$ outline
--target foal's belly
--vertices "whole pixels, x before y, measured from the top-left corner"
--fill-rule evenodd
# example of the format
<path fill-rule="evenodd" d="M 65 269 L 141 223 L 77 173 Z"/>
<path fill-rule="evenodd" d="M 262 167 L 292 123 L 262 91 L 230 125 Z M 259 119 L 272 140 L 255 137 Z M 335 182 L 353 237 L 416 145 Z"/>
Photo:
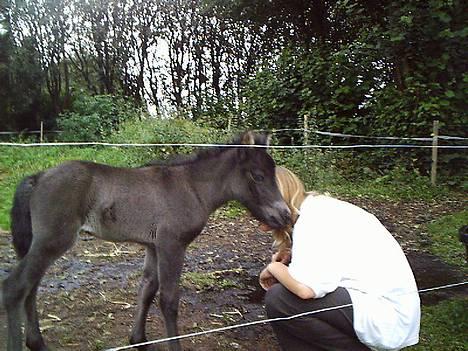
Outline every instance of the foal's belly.
<path fill-rule="evenodd" d="M 87 216 L 84 223 L 81 227 L 80 230 L 88 233 L 94 236 L 107 241 L 118 242 L 128 241 L 142 243 L 152 243 L 156 238 L 156 232 L 157 226 L 150 221 L 146 221 L 141 218 L 135 217 L 131 220 L 123 221 L 119 220 L 109 223 L 102 219 L 102 214 L 98 214 L 94 212 L 90 212 Z"/>

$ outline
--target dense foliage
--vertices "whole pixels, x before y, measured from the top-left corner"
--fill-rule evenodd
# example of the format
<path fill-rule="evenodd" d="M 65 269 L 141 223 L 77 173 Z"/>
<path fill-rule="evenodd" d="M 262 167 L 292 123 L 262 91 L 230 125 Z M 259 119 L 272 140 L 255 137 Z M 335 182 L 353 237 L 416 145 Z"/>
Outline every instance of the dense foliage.
<path fill-rule="evenodd" d="M 243 93 L 244 101 L 240 108 L 246 116 L 245 124 L 260 128 L 303 128 L 307 116 L 309 128 L 341 133 L 372 136 L 427 137 L 431 135 L 433 120 L 440 120 L 441 134 L 466 136 L 466 104 L 468 75 L 466 71 L 467 17 L 461 1 L 344 1 L 335 2 L 315 1 L 298 1 L 286 3 L 276 0 L 265 16 L 265 7 L 259 7 L 255 13 L 240 12 L 275 29 L 277 33 L 288 39 L 281 52 L 272 63 L 269 59 L 261 64 L 255 75 L 247 80 Z M 390 150 L 353 153 L 353 160 L 362 168 L 389 170 L 399 163 L 424 175 L 429 171 L 430 156 L 426 149 L 400 152 Z M 453 184 L 461 182 L 460 178 L 466 171 L 466 152 L 454 150 L 444 150 L 439 154 L 440 169 L 443 176 L 448 176 Z M 318 143 L 360 143 L 362 139 L 323 138 L 312 140 Z M 361 143 L 394 143 L 399 141 L 377 140 L 373 139 Z M 303 133 L 294 135 L 294 142 L 301 142 Z M 346 159 L 343 168 L 354 166 Z M 240 0 L 238 11 L 245 2 Z M 461 144 L 451 140 L 448 144 Z"/>
<path fill-rule="evenodd" d="M 233 124 L 291 127 L 301 125 L 301 118 L 306 114 L 311 116 L 319 127 L 348 132 L 406 134 L 418 135 L 422 127 L 437 118 L 447 125 L 464 123 L 467 75 L 465 59 L 467 52 L 467 15 L 460 0 L 365 1 L 347 0 L 328 2 L 322 0 L 306 1 L 187 0 L 183 1 L 166 0 L 70 1 L 21 1 L 1 0 L 1 32 L 0 73 L 4 79 L 0 93 L 3 123 L 10 128 L 34 127 L 39 119 L 52 121 L 71 104 L 74 95 L 89 94 L 125 95 L 144 105 L 144 101 L 160 108 L 177 108 L 196 118 L 200 116 L 209 123 L 226 127 L 229 114 Z"/>
<path fill-rule="evenodd" d="M 97 141 L 102 140 L 118 130 L 121 123 L 127 120 L 134 119 L 139 120 L 139 111 L 132 103 L 121 97 L 106 95 L 99 95 L 93 96 L 81 95 L 74 100 L 69 110 L 60 114 L 57 120 L 57 125 L 63 132 L 60 136 L 61 140 L 72 141 Z"/>
<path fill-rule="evenodd" d="M 63 139 L 94 140 L 105 137 L 117 128 L 118 120 L 127 112 L 115 110 L 127 104 L 146 110 L 149 105 L 156 113 L 194 119 L 210 127 L 225 129 L 255 128 L 260 129 L 303 128 L 306 115 L 309 127 L 327 131 L 365 135 L 386 135 L 400 137 L 430 137 L 433 120 L 439 119 L 443 135 L 465 136 L 466 124 L 468 17 L 461 0 L 362 1 L 356 0 L 323 1 L 241 0 L 107 0 L 103 1 L 61 0 L 22 1 L 0 0 L 0 122 L 3 129 L 19 130 L 38 127 L 40 121 L 45 121 L 48 129 L 58 126 L 66 131 Z M 386 150 L 381 152 L 355 154 L 352 160 L 369 169 L 392 169 L 400 153 Z M 462 152 L 443 151 L 440 158 L 446 175 L 463 174 L 466 155 Z M 427 173 L 429 160 L 427 150 L 404 155 L 404 166 Z M 302 143 L 303 132 L 278 138 L 281 143 Z M 322 137 L 311 141 L 324 144 L 357 141 Z M 106 101 L 100 96 L 125 96 L 118 102 Z M 345 159 L 341 166 L 351 166 Z"/>
<path fill-rule="evenodd" d="M 322 2 L 324 11 L 328 15 L 322 28 L 310 28 L 301 37 L 306 39 L 302 42 L 295 41 L 284 49 L 274 65 L 265 65 L 247 85 L 245 110 L 252 119 L 262 125 L 269 123 L 272 127 L 302 125 L 301 118 L 305 115 L 311 116 L 319 128 L 357 134 L 370 135 L 374 134 L 426 136 L 433 120 L 438 118 L 445 126 L 466 123 L 465 101 L 467 93 L 466 82 L 468 78 L 465 63 L 468 28 L 462 1 L 363 2 L 345 0 L 331 4 Z M 310 10 L 308 19 L 313 23 L 315 12 Z M 319 1 L 314 1 L 309 3 L 312 10 Z M 296 31 L 305 30 L 291 22 Z"/>

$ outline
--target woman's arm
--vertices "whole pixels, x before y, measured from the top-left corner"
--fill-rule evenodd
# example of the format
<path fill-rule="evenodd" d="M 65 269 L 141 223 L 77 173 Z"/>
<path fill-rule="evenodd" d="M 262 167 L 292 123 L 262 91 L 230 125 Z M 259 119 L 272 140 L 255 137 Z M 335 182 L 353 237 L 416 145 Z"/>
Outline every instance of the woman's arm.
<path fill-rule="evenodd" d="M 268 271 L 267 267 L 265 267 L 260 274 L 259 279 L 259 283 L 264 290 L 266 290 L 270 289 L 273 285 L 278 283 L 278 280 Z"/>
<path fill-rule="evenodd" d="M 290 274 L 287 266 L 280 262 L 271 262 L 267 267 L 268 271 L 285 287 L 290 291 L 299 297 L 303 299 L 308 299 L 315 298 L 316 295 L 313 289 L 299 282 L 293 278 Z"/>

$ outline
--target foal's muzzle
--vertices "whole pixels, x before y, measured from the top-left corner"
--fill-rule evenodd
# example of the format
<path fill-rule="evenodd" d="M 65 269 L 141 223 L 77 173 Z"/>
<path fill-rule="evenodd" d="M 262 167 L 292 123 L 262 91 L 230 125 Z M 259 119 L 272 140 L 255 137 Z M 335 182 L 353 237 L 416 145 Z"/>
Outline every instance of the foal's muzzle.
<path fill-rule="evenodd" d="M 288 207 L 284 207 L 282 206 L 279 208 L 274 208 L 271 214 L 268 216 L 266 224 L 268 224 L 271 228 L 275 229 L 279 229 L 284 228 L 291 224 L 292 222 L 291 213 Z"/>

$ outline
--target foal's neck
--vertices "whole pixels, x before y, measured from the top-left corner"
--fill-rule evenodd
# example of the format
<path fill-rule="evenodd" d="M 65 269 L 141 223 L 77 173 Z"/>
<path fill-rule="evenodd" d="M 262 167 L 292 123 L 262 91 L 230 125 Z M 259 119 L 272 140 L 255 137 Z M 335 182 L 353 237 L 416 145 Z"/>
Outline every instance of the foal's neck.
<path fill-rule="evenodd" d="M 233 169 L 236 165 L 234 158 L 236 150 L 225 150 L 219 155 L 199 160 L 189 166 L 189 173 L 193 182 L 193 186 L 198 196 L 205 207 L 211 213 L 225 203 L 234 199 L 232 192 L 231 181 Z"/>

